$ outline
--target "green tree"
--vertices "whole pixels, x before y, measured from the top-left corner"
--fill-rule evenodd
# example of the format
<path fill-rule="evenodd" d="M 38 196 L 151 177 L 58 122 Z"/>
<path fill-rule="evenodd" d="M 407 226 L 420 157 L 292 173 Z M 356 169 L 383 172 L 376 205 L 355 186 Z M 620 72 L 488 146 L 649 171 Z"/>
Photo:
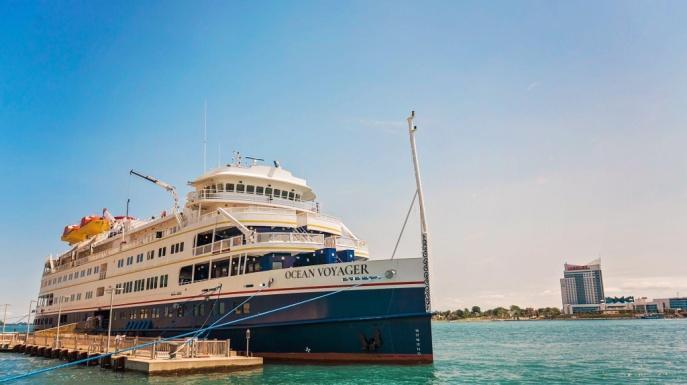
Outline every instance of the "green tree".
<path fill-rule="evenodd" d="M 478 306 L 473 306 L 472 309 L 472 313 L 478 315 L 482 314 L 481 313 L 481 308 Z"/>
<path fill-rule="evenodd" d="M 515 305 L 511 305 L 510 310 L 510 315 L 513 317 L 518 318 L 523 315 L 521 314 L 523 313 L 521 308 L 519 306 Z"/>

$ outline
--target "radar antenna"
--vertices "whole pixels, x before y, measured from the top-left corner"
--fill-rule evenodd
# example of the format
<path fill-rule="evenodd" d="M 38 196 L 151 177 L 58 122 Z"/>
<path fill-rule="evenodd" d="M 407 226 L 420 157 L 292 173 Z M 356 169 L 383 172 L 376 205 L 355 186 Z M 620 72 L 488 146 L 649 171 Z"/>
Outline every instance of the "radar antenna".
<path fill-rule="evenodd" d="M 256 165 L 258 161 L 263 162 L 264 162 L 264 159 L 260 158 L 258 158 L 246 156 L 246 159 L 252 160 L 252 165 Z"/>

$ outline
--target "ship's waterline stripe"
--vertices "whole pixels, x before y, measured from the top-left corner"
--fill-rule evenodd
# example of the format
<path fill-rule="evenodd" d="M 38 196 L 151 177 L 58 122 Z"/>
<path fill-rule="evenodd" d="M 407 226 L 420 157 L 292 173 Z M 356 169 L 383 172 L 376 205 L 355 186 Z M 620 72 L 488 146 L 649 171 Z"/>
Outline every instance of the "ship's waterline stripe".
<path fill-rule="evenodd" d="M 339 288 L 356 287 L 385 286 L 398 286 L 423 285 L 425 281 L 404 281 L 402 282 L 386 282 L 346 285 L 325 285 L 287 288 L 271 289 L 255 290 L 237 291 L 218 294 L 210 294 L 211 297 L 227 297 L 250 294 L 261 292 L 287 292 L 297 290 L 315 290 Z M 180 296 L 169 299 L 131 302 L 120 304 L 113 304 L 113 309 L 120 309 L 128 306 L 135 305 L 159 303 L 175 303 L 181 300 L 196 298 L 204 298 L 209 295 L 202 295 L 184 296 Z M 90 307 L 70 309 L 63 309 L 62 312 L 66 314 L 70 312 L 102 309 L 104 307 Z M 59 311 L 41 312 L 38 316 L 59 314 Z M 307 291 L 302 291 L 304 295 L 312 292 Z"/>

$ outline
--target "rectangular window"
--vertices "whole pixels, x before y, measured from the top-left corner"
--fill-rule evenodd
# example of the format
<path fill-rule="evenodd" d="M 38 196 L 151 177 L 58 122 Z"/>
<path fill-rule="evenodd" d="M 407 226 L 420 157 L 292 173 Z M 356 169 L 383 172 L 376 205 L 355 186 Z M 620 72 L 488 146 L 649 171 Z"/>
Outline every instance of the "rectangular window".
<path fill-rule="evenodd" d="M 126 264 L 128 265 L 132 265 L 133 263 L 133 256 L 129 256 L 128 258 L 127 256 L 127 260 Z"/>
<path fill-rule="evenodd" d="M 82 270 L 80 274 L 80 277 L 84 277 L 86 272 L 85 270 Z"/>
<path fill-rule="evenodd" d="M 100 267 L 99 266 L 95 266 L 94 269 L 94 274 L 100 273 L 99 272 Z"/>
<path fill-rule="evenodd" d="M 255 190 L 255 186 L 251 185 L 247 185 L 246 188 L 246 192 L 249 194 L 254 194 Z"/>
<path fill-rule="evenodd" d="M 183 285 L 188 284 L 192 282 L 193 274 L 193 265 L 189 265 L 181 268 L 179 274 L 179 285 Z"/>
<path fill-rule="evenodd" d="M 158 277 L 156 276 L 151 278 L 151 287 L 152 289 L 156 289 L 158 286 Z"/>
<path fill-rule="evenodd" d="M 235 276 L 239 274 L 240 274 L 239 263 L 239 259 L 241 259 L 237 256 L 231 258 L 231 276 Z"/>
<path fill-rule="evenodd" d="M 160 276 L 160 288 L 162 288 L 167 287 L 168 279 L 168 275 L 166 274 Z"/>
<path fill-rule="evenodd" d="M 243 313 L 246 314 L 250 313 L 250 302 L 246 302 L 248 303 L 243 304 Z"/>
<path fill-rule="evenodd" d="M 225 308 L 225 303 L 222 301 L 220 301 L 218 305 L 218 314 L 220 315 L 225 314 L 226 309 Z"/>
<path fill-rule="evenodd" d="M 282 190 L 276 189 L 273 190 L 273 195 L 275 198 L 279 198 L 281 191 Z"/>
<path fill-rule="evenodd" d="M 236 187 L 236 191 L 240 193 L 243 193 L 245 190 L 245 185 L 243 184 L 237 184 Z"/>
<path fill-rule="evenodd" d="M 209 277 L 209 263 L 203 263 L 201 264 L 197 264 L 194 266 L 194 270 L 193 281 L 196 282 L 207 280 Z"/>
<path fill-rule="evenodd" d="M 263 195 L 264 193 L 264 187 L 260 186 L 257 186 L 256 189 L 256 194 L 259 195 Z"/>
<path fill-rule="evenodd" d="M 301 200 L 300 195 L 301 194 L 295 194 L 295 199 L 296 201 L 300 201 Z"/>
<path fill-rule="evenodd" d="M 224 259 L 226 260 L 214 261 L 212 263 L 211 279 L 225 277 L 229 276 L 230 259 Z"/>
<path fill-rule="evenodd" d="M 217 192 L 223 192 L 224 190 L 224 185 L 222 184 L 217 184 Z"/>
<path fill-rule="evenodd" d="M 272 194 L 272 188 L 270 187 L 266 187 L 265 190 L 265 195 L 267 196 L 271 196 Z"/>
<path fill-rule="evenodd" d="M 281 198 L 283 199 L 287 199 L 288 195 L 288 192 L 286 190 L 282 190 L 281 194 Z"/>
<path fill-rule="evenodd" d="M 81 300 L 81 293 L 77 293 L 76 298 L 77 301 Z"/>
<path fill-rule="evenodd" d="M 294 196 L 294 192 L 289 192 L 288 197 L 289 200 L 294 200 L 295 194 Z"/>
<path fill-rule="evenodd" d="M 68 280 L 72 280 L 73 276 L 73 273 L 70 273 L 69 276 Z"/>
<path fill-rule="evenodd" d="M 228 182 L 225 186 L 226 191 L 229 192 L 234 192 L 234 184 L 229 183 Z"/>
<path fill-rule="evenodd" d="M 140 263 L 143 262 L 143 254 L 141 253 L 136 256 L 136 263 Z"/>
<path fill-rule="evenodd" d="M 151 279 L 150 277 L 146 279 L 146 290 L 150 290 L 152 285 Z"/>
<path fill-rule="evenodd" d="M 182 242 L 180 243 L 179 252 L 183 252 L 184 248 L 184 242 Z"/>
<path fill-rule="evenodd" d="M 87 273 L 87 275 L 91 275 L 92 273 L 92 268 L 88 268 Z"/>

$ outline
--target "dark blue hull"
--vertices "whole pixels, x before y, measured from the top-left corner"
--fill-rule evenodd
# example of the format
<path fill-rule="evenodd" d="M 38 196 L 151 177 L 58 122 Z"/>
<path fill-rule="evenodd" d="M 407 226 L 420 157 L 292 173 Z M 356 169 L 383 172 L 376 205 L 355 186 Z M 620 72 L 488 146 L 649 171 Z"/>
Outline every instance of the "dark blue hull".
<path fill-rule="evenodd" d="M 258 295 L 254 297 L 237 297 L 226 298 L 211 296 L 203 300 L 192 298 L 173 304 L 141 305 L 116 309 L 112 325 L 113 333 L 143 336 L 157 336 L 170 337 L 208 326 L 222 317 L 220 323 L 235 322 L 212 330 L 202 336 L 207 338 L 230 339 L 233 350 L 244 351 L 248 348 L 253 353 L 269 359 L 322 361 L 348 361 L 363 362 L 374 361 L 419 363 L 432 361 L 431 315 L 424 311 L 424 287 L 357 290 L 344 291 L 281 311 L 246 319 L 267 311 L 320 296 L 323 292 Z M 77 318 L 85 319 L 86 313 L 71 313 Z M 102 330 L 106 322 L 90 332 Z M 247 345 L 247 329 L 250 329 L 250 340 Z M 249 298 L 248 305 L 238 305 Z"/>

